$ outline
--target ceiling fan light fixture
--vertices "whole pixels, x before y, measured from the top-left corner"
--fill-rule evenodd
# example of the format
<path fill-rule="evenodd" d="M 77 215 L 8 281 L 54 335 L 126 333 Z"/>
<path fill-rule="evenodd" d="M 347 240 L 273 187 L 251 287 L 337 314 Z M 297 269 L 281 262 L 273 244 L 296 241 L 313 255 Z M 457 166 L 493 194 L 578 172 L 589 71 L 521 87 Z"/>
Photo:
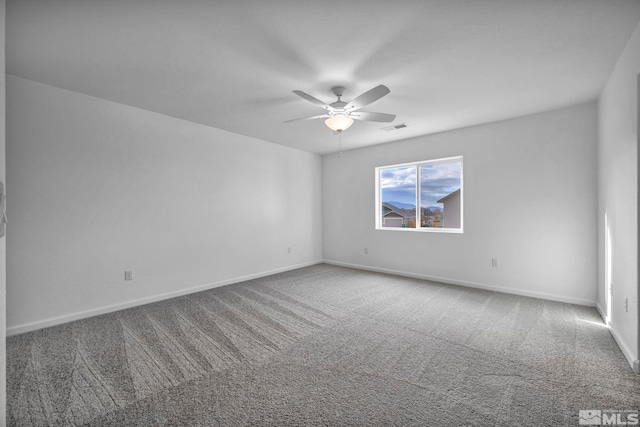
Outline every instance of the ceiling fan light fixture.
<path fill-rule="evenodd" d="M 344 116 L 338 116 L 336 115 L 325 120 L 325 125 L 335 132 L 341 132 L 349 128 L 353 124 L 354 120 L 348 117 Z"/>

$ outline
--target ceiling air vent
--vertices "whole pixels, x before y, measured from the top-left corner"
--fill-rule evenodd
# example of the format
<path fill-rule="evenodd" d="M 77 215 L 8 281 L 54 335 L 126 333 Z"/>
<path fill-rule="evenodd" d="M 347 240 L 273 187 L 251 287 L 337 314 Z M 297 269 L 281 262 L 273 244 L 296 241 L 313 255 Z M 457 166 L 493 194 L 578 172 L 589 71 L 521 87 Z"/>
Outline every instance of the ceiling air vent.
<path fill-rule="evenodd" d="M 381 128 L 382 130 L 387 131 L 392 131 L 404 128 L 408 127 L 407 126 L 405 123 L 401 123 L 401 124 L 394 125 Z"/>

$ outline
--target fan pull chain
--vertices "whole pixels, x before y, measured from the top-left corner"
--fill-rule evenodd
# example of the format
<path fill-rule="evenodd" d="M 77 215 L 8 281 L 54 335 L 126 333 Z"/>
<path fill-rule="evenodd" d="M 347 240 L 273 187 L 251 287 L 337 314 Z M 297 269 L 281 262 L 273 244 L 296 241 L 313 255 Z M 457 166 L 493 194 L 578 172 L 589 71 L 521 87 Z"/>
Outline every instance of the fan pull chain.
<path fill-rule="evenodd" d="M 341 158 L 343 153 L 342 152 L 342 131 L 339 131 L 339 151 L 338 158 Z"/>

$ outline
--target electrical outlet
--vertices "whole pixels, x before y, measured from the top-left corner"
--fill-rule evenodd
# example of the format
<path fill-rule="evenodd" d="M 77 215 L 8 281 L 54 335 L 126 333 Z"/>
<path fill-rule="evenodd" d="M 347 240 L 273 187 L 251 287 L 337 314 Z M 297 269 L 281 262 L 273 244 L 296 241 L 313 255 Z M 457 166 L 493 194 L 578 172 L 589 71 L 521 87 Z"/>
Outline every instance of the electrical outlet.
<path fill-rule="evenodd" d="M 287 247 L 287 252 L 290 253 L 292 252 L 292 248 L 291 247 Z"/>
<path fill-rule="evenodd" d="M 132 270 L 125 270 L 124 275 L 124 279 L 125 281 L 129 281 L 133 280 Z"/>
<path fill-rule="evenodd" d="M 492 267 L 495 268 L 499 268 L 499 259 L 495 258 L 492 258 L 491 263 Z"/>
<path fill-rule="evenodd" d="M 364 254 L 368 254 L 368 248 L 364 247 L 366 248 L 363 248 Z"/>

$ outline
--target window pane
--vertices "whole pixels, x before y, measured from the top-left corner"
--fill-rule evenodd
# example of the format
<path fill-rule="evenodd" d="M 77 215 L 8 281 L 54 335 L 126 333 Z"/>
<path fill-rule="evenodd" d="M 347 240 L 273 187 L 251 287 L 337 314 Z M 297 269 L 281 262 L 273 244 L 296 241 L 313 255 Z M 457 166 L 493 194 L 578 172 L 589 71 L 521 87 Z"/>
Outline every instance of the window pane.
<path fill-rule="evenodd" d="M 452 162 L 427 165 L 420 166 L 420 191 L 421 227 L 448 228 L 461 228 L 461 196 L 462 164 L 460 160 Z"/>
<path fill-rule="evenodd" d="M 403 167 L 383 169 L 380 173 L 381 190 L 381 227 L 401 227 L 416 228 L 416 194 L 417 170 L 415 166 Z"/>

